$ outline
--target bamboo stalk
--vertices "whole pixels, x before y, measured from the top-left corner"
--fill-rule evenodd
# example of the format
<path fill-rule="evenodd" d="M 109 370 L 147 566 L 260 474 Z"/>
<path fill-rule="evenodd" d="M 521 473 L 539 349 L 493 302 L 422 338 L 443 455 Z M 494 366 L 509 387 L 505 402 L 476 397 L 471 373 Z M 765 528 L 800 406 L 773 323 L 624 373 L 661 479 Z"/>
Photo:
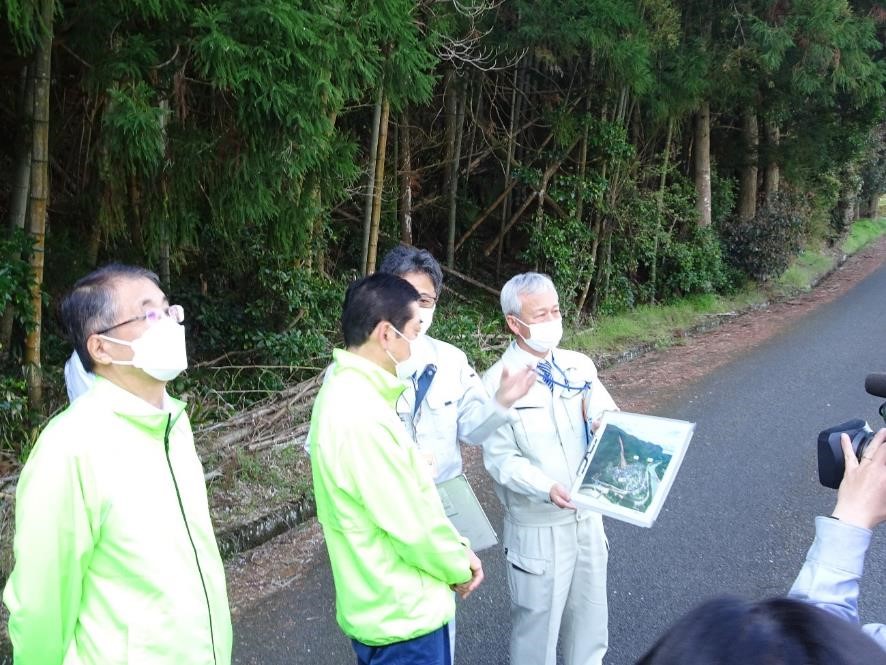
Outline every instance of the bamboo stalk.
<path fill-rule="evenodd" d="M 388 98 L 383 95 L 379 137 L 378 152 L 376 163 L 375 182 L 373 194 L 373 205 L 366 268 L 366 275 L 374 272 L 376 268 L 383 188 L 384 180 L 385 159 L 388 131 L 388 123 L 390 107 Z"/>

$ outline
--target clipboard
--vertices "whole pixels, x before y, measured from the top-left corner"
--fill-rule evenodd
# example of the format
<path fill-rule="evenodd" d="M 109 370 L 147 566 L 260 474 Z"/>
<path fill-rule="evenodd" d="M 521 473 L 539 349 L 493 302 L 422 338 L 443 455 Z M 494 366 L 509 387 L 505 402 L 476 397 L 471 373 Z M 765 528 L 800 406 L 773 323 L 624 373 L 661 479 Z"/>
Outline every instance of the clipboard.
<path fill-rule="evenodd" d="M 446 515 L 460 535 L 467 538 L 473 551 L 477 552 L 496 546 L 499 541 L 497 535 L 464 474 L 441 483 L 436 486 Z"/>
<path fill-rule="evenodd" d="M 603 414 L 600 425 L 592 439 L 590 447 L 579 467 L 571 492 L 572 501 L 577 507 L 590 509 L 612 518 L 643 527 L 651 527 L 656 520 L 678 472 L 695 429 L 695 423 L 685 421 L 620 411 L 608 411 Z"/>

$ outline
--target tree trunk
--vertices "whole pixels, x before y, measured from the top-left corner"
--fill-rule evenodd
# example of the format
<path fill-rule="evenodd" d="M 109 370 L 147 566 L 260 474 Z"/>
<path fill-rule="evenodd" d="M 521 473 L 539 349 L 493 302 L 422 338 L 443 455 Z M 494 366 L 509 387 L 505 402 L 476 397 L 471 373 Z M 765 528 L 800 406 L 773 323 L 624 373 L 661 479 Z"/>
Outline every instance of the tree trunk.
<path fill-rule="evenodd" d="M 326 275 L 326 255 L 327 246 L 322 237 L 324 228 L 325 217 L 322 212 L 323 207 L 321 179 L 318 175 L 306 178 L 302 175 L 302 186 L 310 191 L 310 202 L 306 209 L 308 218 L 307 237 L 307 242 L 303 244 L 301 250 L 293 252 L 291 263 L 293 268 Z M 338 114 L 337 110 L 329 110 L 328 96 L 324 92 L 321 96 L 321 103 L 327 110 L 327 125 L 325 131 L 325 138 L 330 141 L 334 132 Z M 369 236 L 364 231 L 363 242 Z"/>
<path fill-rule="evenodd" d="M 159 255 L 158 276 L 162 285 L 167 292 L 170 290 L 171 284 L 170 259 L 170 243 L 167 237 L 168 233 L 164 228 L 164 237 L 161 241 Z"/>
<path fill-rule="evenodd" d="M 768 120 L 764 122 L 767 142 L 767 161 L 764 176 L 764 191 L 767 199 L 772 195 L 779 191 L 780 177 L 780 166 L 778 160 L 778 147 L 780 143 L 780 129 L 774 120 Z"/>
<path fill-rule="evenodd" d="M 588 265 L 584 268 L 587 276 L 581 291 L 577 304 L 577 314 L 581 316 L 588 298 L 595 275 L 598 258 L 598 254 L 600 250 L 600 242 L 604 227 L 604 218 L 599 208 L 593 211 L 591 223 L 592 237 L 592 246 L 591 250 L 588 254 Z M 608 163 L 604 161 L 601 171 L 601 177 L 605 180 L 607 177 L 608 167 Z M 607 104 L 604 104 L 600 114 L 601 119 L 605 120 L 607 115 Z M 592 298 L 591 308 L 593 311 L 593 300 Z"/>
<path fill-rule="evenodd" d="M 696 208 L 698 212 L 698 222 L 701 227 L 711 226 L 712 221 L 711 182 L 710 137 L 710 102 L 704 101 L 696 115 L 695 122 L 694 151 L 694 160 L 696 199 Z"/>
<path fill-rule="evenodd" d="M 33 79 L 29 72 L 29 66 L 22 67 L 18 104 L 19 130 L 16 143 L 16 164 L 11 185 L 9 209 L 9 227 L 11 231 L 24 229 L 27 217 L 30 188 L 32 149 Z M 10 304 L 4 309 L 0 318 L 0 355 L 8 356 L 12 341 L 12 334 L 15 315 L 15 308 Z"/>
<path fill-rule="evenodd" d="M 376 267 L 377 255 L 384 181 L 385 158 L 388 132 L 388 123 L 390 107 L 388 98 L 383 95 L 378 144 L 378 152 L 376 160 L 375 181 L 373 189 L 373 200 L 372 213 L 366 269 L 366 274 L 374 273 Z"/>
<path fill-rule="evenodd" d="M 161 233 L 158 273 L 161 283 L 168 292 L 171 286 L 170 256 L 171 252 L 169 211 L 168 176 L 165 166 L 160 175 L 160 187 L 162 196 L 163 216 L 163 226 Z M 162 98 L 159 105 L 163 113 L 161 117 L 161 129 L 163 137 L 164 154 L 168 154 L 168 146 L 167 125 L 170 111 L 168 99 Z"/>
<path fill-rule="evenodd" d="M 374 199 L 374 187 L 380 125 L 383 94 L 383 87 L 380 86 L 378 98 L 374 110 L 372 134 L 369 151 L 369 160 L 367 168 L 367 189 L 364 210 L 363 243 L 363 248 L 361 260 L 361 270 L 364 275 L 369 275 L 368 260 Z"/>
<path fill-rule="evenodd" d="M 102 231 L 101 226 L 97 221 L 93 220 L 86 248 L 86 264 L 91 267 L 96 267 L 101 244 Z"/>
<path fill-rule="evenodd" d="M 584 192 L 585 180 L 587 172 L 587 163 L 589 132 L 589 127 L 587 119 L 590 109 L 590 95 L 586 95 L 585 100 L 585 118 L 580 147 L 578 170 L 578 182 L 576 183 L 575 194 L 576 199 L 575 216 L 579 222 L 582 220 L 584 211 Z"/>
<path fill-rule="evenodd" d="M 581 139 L 578 172 L 578 180 L 575 191 L 576 203 L 575 216 L 578 221 L 582 221 L 584 213 L 584 187 L 587 171 L 588 142 L 589 138 L 589 117 L 590 111 L 591 89 L 585 94 L 584 115 L 584 126 Z M 589 287 L 587 280 L 584 285 L 580 287 L 577 303 L 576 316 L 574 320 L 577 329 L 582 322 L 582 310 Z M 586 269 L 587 260 L 585 260 L 585 267 L 579 274 L 579 279 Z M 593 55 L 591 61 L 593 62 Z"/>
<path fill-rule="evenodd" d="M 596 312 L 606 296 L 609 285 L 609 267 L 611 260 L 611 239 L 612 231 L 610 227 L 604 230 L 604 236 L 598 247 L 598 255 L 596 261 L 596 280 L 597 286 L 594 291 L 591 306 L 591 311 Z"/>
<path fill-rule="evenodd" d="M 454 269 L 455 242 L 456 234 L 457 193 L 459 176 L 458 172 L 462 148 L 466 94 L 457 83 L 452 90 L 458 99 L 456 118 L 455 140 L 450 168 L 449 189 L 449 208 L 447 254 L 447 264 L 450 269 Z"/>
<path fill-rule="evenodd" d="M 593 237 L 591 250 L 588 252 L 589 258 L 588 264 L 585 268 L 585 271 L 588 276 L 583 285 L 577 304 L 577 315 L 581 316 L 583 310 L 588 296 L 595 272 L 596 262 L 596 256 L 598 252 L 600 243 L 600 236 L 602 232 L 602 216 L 597 215 L 593 223 L 592 236 Z"/>
<path fill-rule="evenodd" d="M 43 401 L 42 392 L 41 345 L 42 319 L 42 295 L 46 221 L 49 193 L 48 171 L 49 107 L 50 79 L 54 0 L 43 0 L 41 6 L 43 29 L 35 51 L 33 76 L 34 80 L 33 133 L 31 179 L 29 215 L 29 232 L 33 240 L 33 250 L 30 261 L 32 274 L 31 301 L 34 313 L 33 326 L 26 336 L 24 361 L 30 408 L 36 412 L 42 411 Z"/>
<path fill-rule="evenodd" d="M 745 160 L 742 168 L 740 188 L 740 198 L 738 214 L 741 221 L 746 221 L 752 219 L 756 213 L 758 166 L 757 162 L 759 141 L 759 131 L 756 110 L 752 108 L 745 111 L 743 118 L 743 131 L 745 154 Z"/>
<path fill-rule="evenodd" d="M 130 213 L 128 216 L 129 222 L 130 240 L 141 255 L 145 254 L 145 235 L 142 222 L 141 199 L 141 184 L 139 179 L 136 174 L 133 172 L 128 175 L 127 183 L 127 190 Z"/>
<path fill-rule="evenodd" d="M 672 116 L 668 118 L 666 141 L 663 155 L 659 186 L 656 198 L 657 208 L 654 228 L 653 251 L 650 279 L 651 285 L 651 302 L 655 304 L 656 298 L 657 272 L 657 264 L 662 221 L 664 213 L 664 195 L 666 187 L 667 174 L 669 166 L 671 144 L 673 136 L 674 124 L 674 118 Z"/>
<path fill-rule="evenodd" d="M 444 174 L 443 191 L 447 193 L 450 208 L 451 206 L 451 192 L 453 185 L 453 174 L 452 165 L 455 158 L 455 147 L 457 135 L 457 124 L 458 98 L 457 83 L 454 68 L 448 68 L 444 77 L 444 118 L 445 122 L 444 137 L 444 154 L 443 158 Z M 449 262 L 449 244 L 447 240 L 447 259 L 446 264 L 450 267 L 454 267 Z"/>
<path fill-rule="evenodd" d="M 508 138 L 508 153 L 505 177 L 506 184 L 510 180 L 513 163 L 517 156 L 517 150 L 521 148 L 517 143 L 517 129 L 521 118 L 524 100 L 528 99 L 528 95 L 518 94 L 518 90 L 523 91 L 527 86 L 527 81 L 529 74 L 529 57 L 528 53 L 518 64 L 513 75 Z M 505 197 L 502 207 L 502 213 L 500 223 L 500 236 L 505 239 L 507 232 L 507 220 L 511 218 L 512 205 L 515 192 L 513 190 Z M 496 281 L 501 277 L 502 260 L 504 241 L 498 244 L 496 259 Z"/>
<path fill-rule="evenodd" d="M 866 216 L 875 219 L 879 217 L 879 205 L 880 193 L 875 193 L 870 196 L 867 201 L 867 207 Z"/>
<path fill-rule="evenodd" d="M 408 110 L 404 110 L 401 115 L 399 138 L 400 138 L 400 206 L 399 215 L 400 237 L 401 242 L 408 245 L 413 245 L 412 214 L 412 181 L 413 177 L 411 161 L 410 131 Z"/>
<path fill-rule="evenodd" d="M 25 225 L 30 187 L 33 134 L 32 122 L 34 101 L 33 96 L 34 82 L 33 78 L 29 73 L 29 69 L 26 65 L 22 70 L 21 76 L 25 79 L 21 86 L 18 107 L 19 124 L 20 130 L 17 137 L 16 146 L 16 165 L 10 193 L 9 222 L 10 229 L 24 229 Z"/>
<path fill-rule="evenodd" d="M 483 106 L 483 98 L 482 94 L 483 86 L 483 81 L 481 73 L 477 73 L 473 79 L 476 90 L 476 101 L 472 103 L 471 110 L 471 116 L 469 122 L 471 128 L 464 179 L 464 187 L 467 191 L 470 178 L 475 151 L 477 130 L 482 116 Z"/>

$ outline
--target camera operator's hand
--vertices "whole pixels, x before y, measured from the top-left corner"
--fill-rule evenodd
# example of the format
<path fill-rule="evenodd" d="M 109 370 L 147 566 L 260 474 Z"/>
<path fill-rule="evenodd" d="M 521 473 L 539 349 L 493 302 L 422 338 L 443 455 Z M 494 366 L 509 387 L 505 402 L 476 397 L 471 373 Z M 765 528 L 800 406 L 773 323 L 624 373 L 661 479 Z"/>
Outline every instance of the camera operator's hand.
<path fill-rule="evenodd" d="M 845 463 L 845 474 L 839 489 L 835 508 L 832 515 L 842 521 L 860 527 L 871 529 L 886 520 L 886 428 L 878 431 L 866 448 L 860 461 L 856 457 L 849 438 L 846 434 L 842 434 L 841 441 Z"/>

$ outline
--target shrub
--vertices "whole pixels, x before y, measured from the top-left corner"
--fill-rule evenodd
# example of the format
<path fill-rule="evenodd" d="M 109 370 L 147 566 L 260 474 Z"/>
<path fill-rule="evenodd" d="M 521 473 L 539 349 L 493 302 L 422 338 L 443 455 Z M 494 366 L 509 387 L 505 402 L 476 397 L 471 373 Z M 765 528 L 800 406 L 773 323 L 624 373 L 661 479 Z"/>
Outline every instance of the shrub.
<path fill-rule="evenodd" d="M 26 456 L 31 442 L 32 417 L 27 402 L 27 386 L 23 378 L 0 374 L 0 451 L 11 454 L 15 458 L 22 458 Z"/>
<path fill-rule="evenodd" d="M 718 229 L 727 259 L 735 268 L 755 280 L 763 282 L 784 272 L 793 258 L 798 254 L 806 227 L 803 210 L 789 195 L 775 194 L 761 207 L 753 218 L 743 221 L 734 218 L 721 224 Z"/>
<path fill-rule="evenodd" d="M 711 172 L 711 188 L 712 199 L 711 203 L 712 223 L 715 227 L 725 224 L 735 209 L 738 189 L 738 183 L 735 177 L 723 177 L 715 167 Z"/>
<path fill-rule="evenodd" d="M 247 343 L 266 361 L 285 363 L 298 363 L 308 358 L 327 357 L 340 337 L 339 320 L 344 294 L 352 275 L 341 275 L 334 279 L 297 269 L 265 268 L 260 271 L 259 276 L 264 295 L 248 305 L 246 311 L 249 320 L 262 322 L 260 328 L 246 332 Z"/>
<path fill-rule="evenodd" d="M 28 256 L 31 250 L 32 240 L 25 232 L 15 229 L 8 237 L 0 237 L 0 314 L 4 313 L 7 307 L 12 307 L 22 327 L 27 328 L 33 323 L 33 311 L 29 289 L 31 277 Z M 0 348 L 0 352 L 8 352 L 8 350 Z"/>
<path fill-rule="evenodd" d="M 544 214 L 541 225 L 532 224 L 529 245 L 520 257 L 528 264 L 549 275 L 560 290 L 561 307 L 566 313 L 573 307 L 575 294 L 580 287 L 591 245 L 592 235 L 587 225 L 572 217 L 564 219 Z"/>
<path fill-rule="evenodd" d="M 719 239 L 714 228 L 693 226 L 683 233 L 683 237 L 674 239 L 665 246 L 660 266 L 661 282 L 658 287 L 660 300 L 667 300 L 689 294 L 700 294 L 720 292 L 728 288 L 729 280 L 723 258 Z"/>

